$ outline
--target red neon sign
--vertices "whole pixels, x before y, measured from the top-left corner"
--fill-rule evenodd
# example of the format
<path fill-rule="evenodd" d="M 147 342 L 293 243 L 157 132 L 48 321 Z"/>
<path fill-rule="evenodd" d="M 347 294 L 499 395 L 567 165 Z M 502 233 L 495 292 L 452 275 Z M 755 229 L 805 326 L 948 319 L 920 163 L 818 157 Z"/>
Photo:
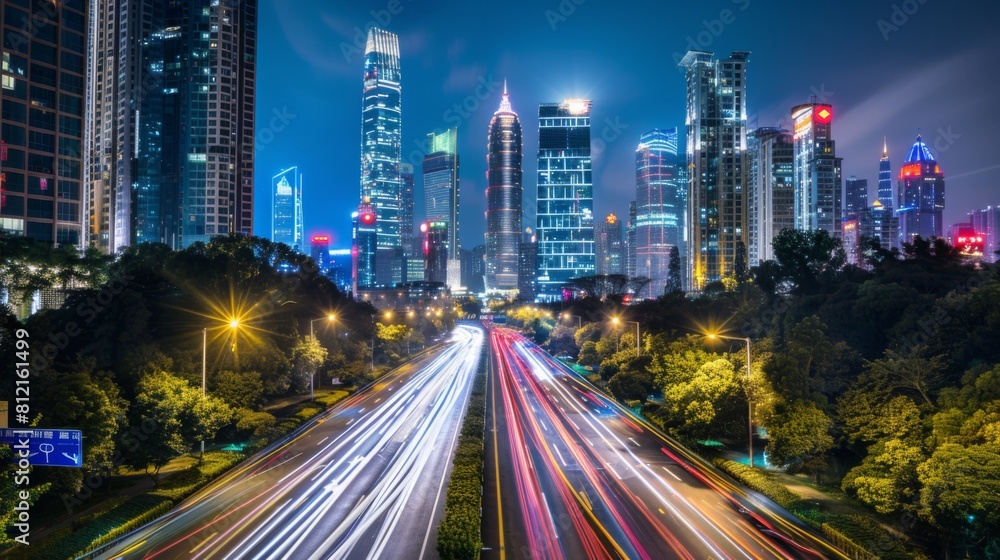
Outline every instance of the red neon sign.
<path fill-rule="evenodd" d="M 912 164 L 907 164 L 901 167 L 900 172 L 900 178 L 902 179 L 908 177 L 920 177 L 922 174 L 922 165 L 919 163 L 910 163 Z"/>
<path fill-rule="evenodd" d="M 364 224 L 371 224 L 375 221 L 375 217 L 374 214 L 370 213 L 366 213 L 362 214 L 361 219 Z"/>
<path fill-rule="evenodd" d="M 817 123 L 821 124 L 825 124 L 829 123 L 832 119 L 832 106 L 825 105 L 821 106 L 818 106 L 815 115 L 815 119 Z"/>

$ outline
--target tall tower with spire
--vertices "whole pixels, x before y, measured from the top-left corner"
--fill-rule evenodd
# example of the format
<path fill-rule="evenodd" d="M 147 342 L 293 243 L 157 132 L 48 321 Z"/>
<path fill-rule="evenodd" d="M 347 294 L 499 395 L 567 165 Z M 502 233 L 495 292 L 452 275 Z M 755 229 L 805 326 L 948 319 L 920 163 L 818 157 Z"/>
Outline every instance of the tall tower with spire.
<path fill-rule="evenodd" d="M 520 239 L 522 226 L 522 129 L 518 116 L 512 109 L 505 80 L 500 105 L 490 123 L 488 132 L 486 237 L 485 260 L 485 287 L 488 292 L 511 291 L 518 289 Z"/>
<path fill-rule="evenodd" d="M 882 156 L 879 162 L 879 173 L 878 182 L 877 199 L 886 210 L 891 210 L 894 205 L 893 194 L 891 164 L 888 156 L 887 143 L 885 136 L 883 142 L 883 149 Z"/>

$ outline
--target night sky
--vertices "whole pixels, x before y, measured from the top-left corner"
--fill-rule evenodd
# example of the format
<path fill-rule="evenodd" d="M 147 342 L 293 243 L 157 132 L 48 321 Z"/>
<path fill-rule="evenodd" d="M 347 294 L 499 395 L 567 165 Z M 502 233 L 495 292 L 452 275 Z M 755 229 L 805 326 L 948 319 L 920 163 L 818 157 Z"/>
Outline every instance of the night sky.
<path fill-rule="evenodd" d="M 524 130 L 524 225 L 534 225 L 538 104 L 576 96 L 593 99 L 592 123 L 595 215 L 602 219 L 609 211 L 627 217 L 628 200 L 634 200 L 634 153 L 640 134 L 651 129 L 684 125 L 685 93 L 683 75 L 674 62 L 690 48 L 712 51 L 722 58 L 739 49 L 752 52 L 748 69 L 748 128 L 779 125 L 790 129 L 790 108 L 814 95 L 834 106 L 833 134 L 845 177 L 867 178 L 873 200 L 883 136 L 887 136 L 895 176 L 919 130 L 946 175 L 945 226 L 964 220 L 968 211 L 1000 203 L 1000 115 L 998 101 L 1000 62 L 1000 2 L 917 0 L 851 0 L 836 2 L 785 2 L 757 0 L 723 0 L 692 2 L 630 2 L 594 0 L 475 2 L 390 0 L 353 2 L 261 0 L 259 17 L 255 234 L 270 236 L 271 175 L 296 164 L 304 176 L 306 234 L 331 233 L 333 248 L 350 246 L 350 214 L 358 203 L 364 30 L 374 23 L 400 36 L 403 118 L 403 160 L 417 163 L 415 223 L 423 219 L 420 143 L 427 133 L 459 124 L 462 247 L 470 248 L 483 242 L 487 124 L 498 106 L 504 77 Z"/>

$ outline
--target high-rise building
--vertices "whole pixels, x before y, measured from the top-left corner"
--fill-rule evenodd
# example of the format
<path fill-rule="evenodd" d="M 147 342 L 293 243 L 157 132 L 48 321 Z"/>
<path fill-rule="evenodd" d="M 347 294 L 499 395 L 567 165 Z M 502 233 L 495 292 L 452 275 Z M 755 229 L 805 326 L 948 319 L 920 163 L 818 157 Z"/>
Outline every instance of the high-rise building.
<path fill-rule="evenodd" d="M 457 153 L 457 128 L 451 128 L 440 134 L 432 133 L 428 135 L 429 152 L 425 157 L 423 163 L 425 206 L 426 219 L 430 222 L 444 222 L 447 226 L 447 241 L 446 252 L 448 273 L 446 283 L 453 289 L 458 289 L 461 285 L 461 269 L 459 233 L 459 208 L 460 197 L 459 168 L 459 157 Z"/>
<path fill-rule="evenodd" d="M 591 101 L 583 99 L 568 99 L 560 103 L 539 105 L 539 138 L 537 178 L 536 234 L 538 241 L 538 274 L 536 288 L 540 299 L 549 301 L 562 298 L 563 288 L 571 279 L 595 274 L 593 215 L 593 192 L 590 144 L 590 121 Z"/>
<path fill-rule="evenodd" d="M 994 263 L 998 261 L 997 251 L 1000 250 L 1000 206 L 989 206 L 983 209 L 969 213 L 969 220 L 976 231 L 981 233 L 984 237 L 983 258 L 986 262 Z"/>
<path fill-rule="evenodd" d="M 377 286 L 390 286 L 402 280 L 403 260 L 402 238 L 401 123 L 401 110 L 400 59 L 398 37 L 393 33 L 373 27 L 368 30 L 364 61 L 361 157 L 361 198 L 371 202 L 378 217 L 376 228 L 377 257 L 371 264 L 376 267 L 375 281 Z"/>
<path fill-rule="evenodd" d="M 885 206 L 877 199 L 871 208 L 874 235 L 878 238 L 883 249 L 889 250 L 898 246 L 899 232 L 899 220 L 890 206 Z"/>
<path fill-rule="evenodd" d="M 841 237 L 843 216 L 842 197 L 841 158 L 836 158 L 835 143 L 831 136 L 832 106 L 827 104 L 809 103 L 794 107 L 791 112 L 793 122 L 794 162 L 793 172 L 795 228 L 799 230 L 826 230 L 833 237 Z"/>
<path fill-rule="evenodd" d="M 485 248 L 486 261 L 485 278 L 485 287 L 488 292 L 516 290 L 518 286 L 518 271 L 519 249 L 522 221 L 522 130 L 518 116 L 512 109 L 505 82 L 500 104 L 489 125 L 487 150 L 487 198 Z"/>
<path fill-rule="evenodd" d="M 636 276 L 649 278 L 650 282 L 638 295 L 642 297 L 656 297 L 664 293 L 668 276 L 670 248 L 676 246 L 683 258 L 685 254 L 684 237 L 687 208 L 687 185 L 682 183 L 681 176 L 682 165 L 678 155 L 678 132 L 676 128 L 662 130 L 656 129 L 641 135 L 636 154 Z"/>
<path fill-rule="evenodd" d="M 409 256 L 419 252 L 414 246 L 414 168 L 412 164 L 408 163 L 400 163 L 400 237 L 403 250 L 405 255 Z"/>
<path fill-rule="evenodd" d="M 448 222 L 438 221 L 428 222 L 421 224 L 420 228 L 422 239 L 424 263 L 424 281 L 445 283 L 447 279 L 447 269 L 449 245 L 448 235 L 450 228 Z"/>
<path fill-rule="evenodd" d="M 0 231 L 60 245 L 81 245 L 81 174 L 84 167 L 84 83 L 86 74 L 85 51 L 88 13 L 83 2 L 3 2 L 2 27 L 3 34 L 2 87 L 0 94 L 3 104 L 0 167 Z"/>
<path fill-rule="evenodd" d="M 363 200 L 352 215 L 353 226 L 352 233 L 352 291 L 356 298 L 359 288 L 371 288 L 376 286 L 376 269 L 375 260 L 377 256 L 377 217 L 375 208 L 369 201 Z"/>
<path fill-rule="evenodd" d="M 636 277 L 636 228 L 637 214 L 636 201 L 630 201 L 629 206 L 629 218 L 626 223 L 624 243 L 624 274 L 630 278 Z"/>
<path fill-rule="evenodd" d="M 252 234 L 253 220 L 257 0 L 210 1 L 200 0 L 184 3 L 96 0 L 91 7 L 86 156 L 86 242 L 110 253 L 139 241 L 163 242 L 178 249 L 223 233 Z"/>
<path fill-rule="evenodd" d="M 469 250 L 461 250 L 462 266 L 462 284 L 470 293 L 479 294 L 485 292 L 485 285 L 484 281 L 486 272 L 485 257 L 486 250 L 485 245 L 481 244 Z"/>
<path fill-rule="evenodd" d="M 868 208 L 868 185 L 866 179 L 858 179 L 855 175 L 845 180 L 844 188 L 843 213 L 845 217 L 859 212 Z"/>
<path fill-rule="evenodd" d="M 900 169 L 898 187 L 898 196 L 896 210 L 899 217 L 901 242 L 911 243 L 916 235 L 926 239 L 932 236 L 941 237 L 943 228 L 942 215 L 945 204 L 945 184 L 944 175 L 937 162 L 919 134 Z"/>
<path fill-rule="evenodd" d="M 881 202 L 884 207 L 892 209 L 894 202 L 891 165 L 888 153 L 886 140 L 884 137 L 882 156 L 879 161 L 879 172 L 878 181 L 877 200 Z"/>
<path fill-rule="evenodd" d="M 304 237 L 302 185 L 302 177 L 296 166 L 283 171 L 271 178 L 273 196 L 272 213 L 272 229 L 271 240 L 276 243 L 283 243 L 294 249 L 301 251 L 305 249 Z"/>
<path fill-rule="evenodd" d="M 748 261 L 750 266 L 757 266 L 763 261 L 773 259 L 772 241 L 781 229 L 794 229 L 794 192 L 792 176 L 793 160 L 793 149 L 792 136 L 788 131 L 771 127 L 761 127 L 748 134 L 747 165 L 748 169 L 747 212 Z"/>
<path fill-rule="evenodd" d="M 687 132 L 686 153 L 688 176 L 688 287 L 700 291 L 707 283 L 720 281 L 726 276 L 732 274 L 739 243 L 746 241 L 746 220 L 744 192 L 746 184 L 745 152 L 746 148 L 746 69 L 749 59 L 749 52 L 737 51 L 724 60 L 713 60 L 713 53 L 702 51 L 689 51 L 680 62 L 686 73 L 686 120 Z"/>
<path fill-rule="evenodd" d="M 525 301 L 534 301 L 537 295 L 536 290 L 537 245 L 537 240 L 529 227 L 523 236 L 519 246 L 518 289 L 518 299 Z"/>
<path fill-rule="evenodd" d="M 596 275 L 624 274 L 623 251 L 622 225 L 615 214 L 611 213 L 604 220 L 596 224 L 594 236 L 595 242 L 595 271 Z"/>
<path fill-rule="evenodd" d="M 319 273 L 325 275 L 332 266 L 333 261 L 330 256 L 330 239 L 329 235 L 321 234 L 311 236 L 310 251 L 310 255 L 317 267 Z"/>

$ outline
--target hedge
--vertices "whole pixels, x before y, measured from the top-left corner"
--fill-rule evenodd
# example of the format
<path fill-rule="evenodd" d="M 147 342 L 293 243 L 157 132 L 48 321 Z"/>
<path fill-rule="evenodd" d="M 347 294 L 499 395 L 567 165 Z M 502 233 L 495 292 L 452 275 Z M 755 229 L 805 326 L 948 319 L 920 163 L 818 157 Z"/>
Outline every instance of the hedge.
<path fill-rule="evenodd" d="M 445 514 L 438 528 L 437 541 L 437 550 L 442 560 L 460 559 L 465 560 L 476 560 L 482 548 L 481 519 L 483 475 L 485 445 L 484 440 L 485 416 L 486 365 L 488 346 L 484 346 L 461 430 L 445 501 Z"/>
<path fill-rule="evenodd" d="M 789 490 L 783 485 L 772 478 L 766 472 L 748 467 L 740 463 L 719 458 L 711 460 L 715 466 L 728 473 L 748 487 L 765 495 L 784 508 L 788 508 L 801 501 L 801 496 Z"/>

